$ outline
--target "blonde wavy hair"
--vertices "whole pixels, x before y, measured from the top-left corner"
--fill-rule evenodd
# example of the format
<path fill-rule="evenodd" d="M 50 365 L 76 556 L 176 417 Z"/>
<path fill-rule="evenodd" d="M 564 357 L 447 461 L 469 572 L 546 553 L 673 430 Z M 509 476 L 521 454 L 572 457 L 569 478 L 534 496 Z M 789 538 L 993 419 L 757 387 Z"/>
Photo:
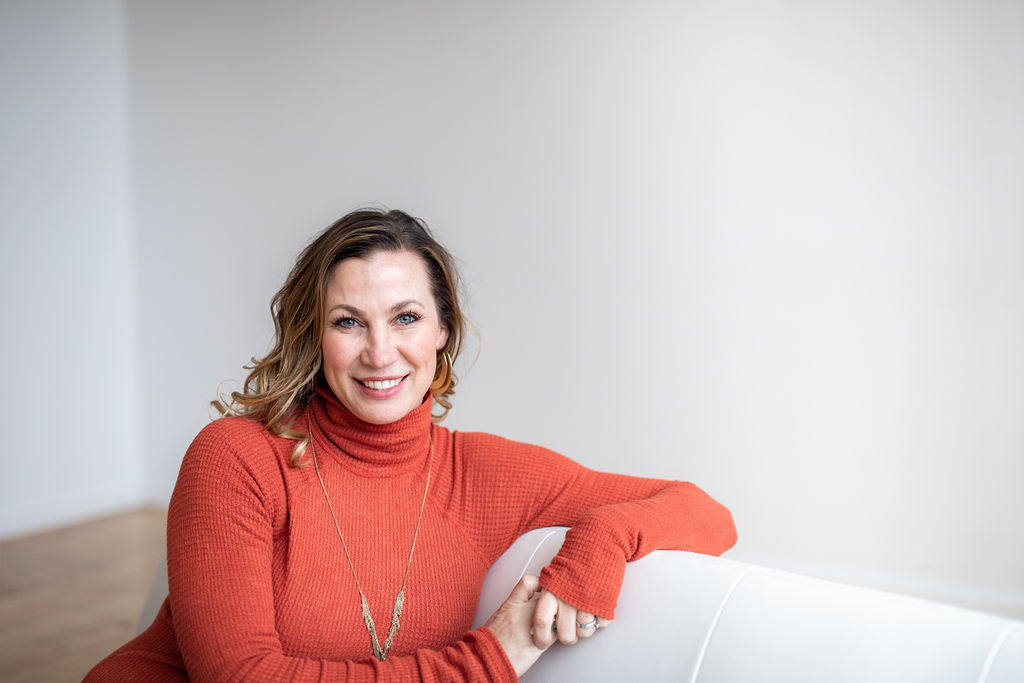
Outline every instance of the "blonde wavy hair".
<path fill-rule="evenodd" d="M 297 441 L 290 458 L 293 466 L 302 466 L 309 435 L 288 427 L 310 403 L 322 374 L 322 339 L 325 319 L 324 302 L 327 282 L 336 264 L 348 258 L 367 257 L 376 252 L 408 251 L 419 255 L 426 267 L 441 324 L 446 327 L 448 334 L 444 347 L 437 352 L 437 372 L 429 390 L 442 412 L 431 416 L 435 423 L 443 420 L 452 406 L 450 398 L 458 381 L 452 366 L 460 353 L 468 323 L 461 310 L 458 297 L 459 279 L 453 257 L 431 234 L 425 222 L 399 210 L 361 209 L 348 214 L 321 232 L 299 255 L 284 284 L 271 300 L 271 311 L 275 328 L 275 342 L 271 351 L 261 359 L 253 358 L 242 390 L 211 401 L 211 405 L 223 416 L 244 416 L 261 421 L 272 433 Z"/>

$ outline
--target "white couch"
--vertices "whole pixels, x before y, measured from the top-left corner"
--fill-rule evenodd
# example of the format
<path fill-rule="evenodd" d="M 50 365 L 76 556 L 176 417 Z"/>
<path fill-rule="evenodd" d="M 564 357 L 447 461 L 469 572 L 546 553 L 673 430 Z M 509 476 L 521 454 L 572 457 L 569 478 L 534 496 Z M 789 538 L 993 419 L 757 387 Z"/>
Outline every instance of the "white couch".
<path fill-rule="evenodd" d="M 681 552 L 657 551 L 627 566 L 614 624 L 575 646 L 554 645 L 522 679 L 526 681 L 675 681 L 703 683 L 1024 683 L 1024 623 L 899 595 L 839 584 L 719 558 Z M 538 574 L 562 544 L 565 528 L 546 528 L 526 533 L 492 566 L 483 588 L 475 626 L 483 625 L 524 573 Z M 144 611 L 142 625 L 149 625 L 167 592 L 165 570 L 160 572 Z"/>
<path fill-rule="evenodd" d="M 954 683 L 1024 683 L 1024 623 L 899 595 L 834 583 L 719 558 L 682 552 L 657 551 L 627 566 L 614 625 L 573 646 L 553 646 L 522 679 L 526 681 L 679 681 L 697 683 Z M 565 529 L 553 528 L 528 532 L 494 564 L 485 582 L 475 626 L 484 623 L 524 572 L 537 575 L 561 546 Z"/>

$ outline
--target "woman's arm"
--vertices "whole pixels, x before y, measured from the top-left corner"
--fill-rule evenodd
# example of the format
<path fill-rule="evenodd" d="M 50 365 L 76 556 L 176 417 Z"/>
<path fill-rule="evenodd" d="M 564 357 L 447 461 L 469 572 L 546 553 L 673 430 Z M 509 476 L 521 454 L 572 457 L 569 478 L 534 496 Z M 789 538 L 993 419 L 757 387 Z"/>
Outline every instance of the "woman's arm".
<path fill-rule="evenodd" d="M 693 483 L 655 480 L 595 472 L 581 468 L 580 472 L 536 519 L 534 526 L 561 524 L 571 526 L 560 550 L 541 574 L 541 586 L 580 609 L 608 619 L 612 619 L 626 564 L 658 549 L 689 551 L 718 556 L 736 543 L 736 533 L 730 512 Z M 618 502 L 606 502 L 581 510 L 573 504 L 588 492 L 598 492 L 606 501 L 618 498 Z"/>
<path fill-rule="evenodd" d="M 560 552 L 541 573 L 541 586 L 576 608 L 606 619 L 612 619 L 626 564 L 656 549 L 684 550 L 719 555 L 735 543 L 736 531 L 729 511 L 692 483 L 634 477 L 592 471 L 548 449 L 484 434 L 461 434 L 460 438 L 470 485 L 464 488 L 473 493 L 462 504 L 477 515 L 485 509 L 489 525 L 502 524 L 509 536 L 501 541 L 507 544 L 529 529 L 551 525 L 571 526 Z M 496 556 L 504 547 L 489 549 Z"/>
<path fill-rule="evenodd" d="M 407 680 L 515 680 L 515 673 L 495 633 L 486 627 L 468 633 L 462 640 L 439 650 L 421 650 L 409 656 L 392 656 L 382 663 L 372 658 L 359 661 L 333 661 L 321 658 L 285 655 L 276 627 L 272 569 L 275 531 L 287 523 L 286 498 L 281 465 L 262 430 L 217 422 L 204 429 L 186 454 L 169 508 L 168 533 L 168 571 L 171 611 L 178 645 L 190 677 L 196 680 L 325 680 L 368 681 L 380 678 Z"/>

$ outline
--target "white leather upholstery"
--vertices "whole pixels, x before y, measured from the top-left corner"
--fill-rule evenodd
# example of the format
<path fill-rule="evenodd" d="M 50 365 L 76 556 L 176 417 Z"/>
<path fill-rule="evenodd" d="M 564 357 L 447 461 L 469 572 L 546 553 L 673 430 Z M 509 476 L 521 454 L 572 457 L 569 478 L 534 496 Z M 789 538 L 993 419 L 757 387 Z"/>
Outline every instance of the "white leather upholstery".
<path fill-rule="evenodd" d="M 529 681 L 581 680 L 596 681 L 681 681 L 697 683 L 830 683 L 834 682 L 905 683 L 1024 683 L 1024 623 L 894 594 L 828 582 L 738 562 L 689 553 L 657 551 L 627 567 L 613 626 L 574 646 L 553 646 L 522 679 Z M 483 591 L 476 625 L 483 624 L 523 573 L 538 574 L 562 544 L 565 529 L 542 529 L 525 534 L 492 568 Z"/>
<path fill-rule="evenodd" d="M 894 594 L 828 582 L 720 558 L 681 552 L 657 551 L 627 566 L 614 624 L 575 646 L 554 645 L 522 679 L 528 681 L 678 681 L 692 683 L 1024 683 L 1024 623 Z M 485 582 L 474 627 L 485 623 L 524 573 L 538 575 L 562 545 L 565 528 L 546 528 L 525 533 L 492 567 Z M 166 568 L 160 568 L 141 620 L 142 628 L 150 624 L 167 593 Z"/>

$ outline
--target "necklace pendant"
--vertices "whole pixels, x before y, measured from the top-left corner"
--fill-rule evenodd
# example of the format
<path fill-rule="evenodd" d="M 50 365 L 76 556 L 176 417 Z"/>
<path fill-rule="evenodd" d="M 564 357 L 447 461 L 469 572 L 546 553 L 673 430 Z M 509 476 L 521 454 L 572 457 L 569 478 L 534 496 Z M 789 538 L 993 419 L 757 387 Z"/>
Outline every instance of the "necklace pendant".
<path fill-rule="evenodd" d="M 404 587 L 396 597 L 395 603 L 393 608 L 392 621 L 383 647 L 382 656 L 386 657 L 391 648 L 394 639 L 400 626 L 400 619 L 404 605 Z"/>
<path fill-rule="evenodd" d="M 363 620 L 371 639 L 371 643 L 374 657 L 381 661 L 386 660 L 386 653 L 381 647 L 376 632 L 375 624 L 369 609 L 368 603 L 366 598 L 360 589 L 361 605 Z"/>
<path fill-rule="evenodd" d="M 384 645 L 381 647 L 377 635 L 374 621 L 370 612 L 367 600 L 360 590 L 362 615 L 365 625 L 370 636 L 374 657 L 380 661 L 385 661 L 400 626 L 400 619 L 404 605 L 404 589 L 401 589 L 396 598 L 392 615 L 392 619 Z"/>

